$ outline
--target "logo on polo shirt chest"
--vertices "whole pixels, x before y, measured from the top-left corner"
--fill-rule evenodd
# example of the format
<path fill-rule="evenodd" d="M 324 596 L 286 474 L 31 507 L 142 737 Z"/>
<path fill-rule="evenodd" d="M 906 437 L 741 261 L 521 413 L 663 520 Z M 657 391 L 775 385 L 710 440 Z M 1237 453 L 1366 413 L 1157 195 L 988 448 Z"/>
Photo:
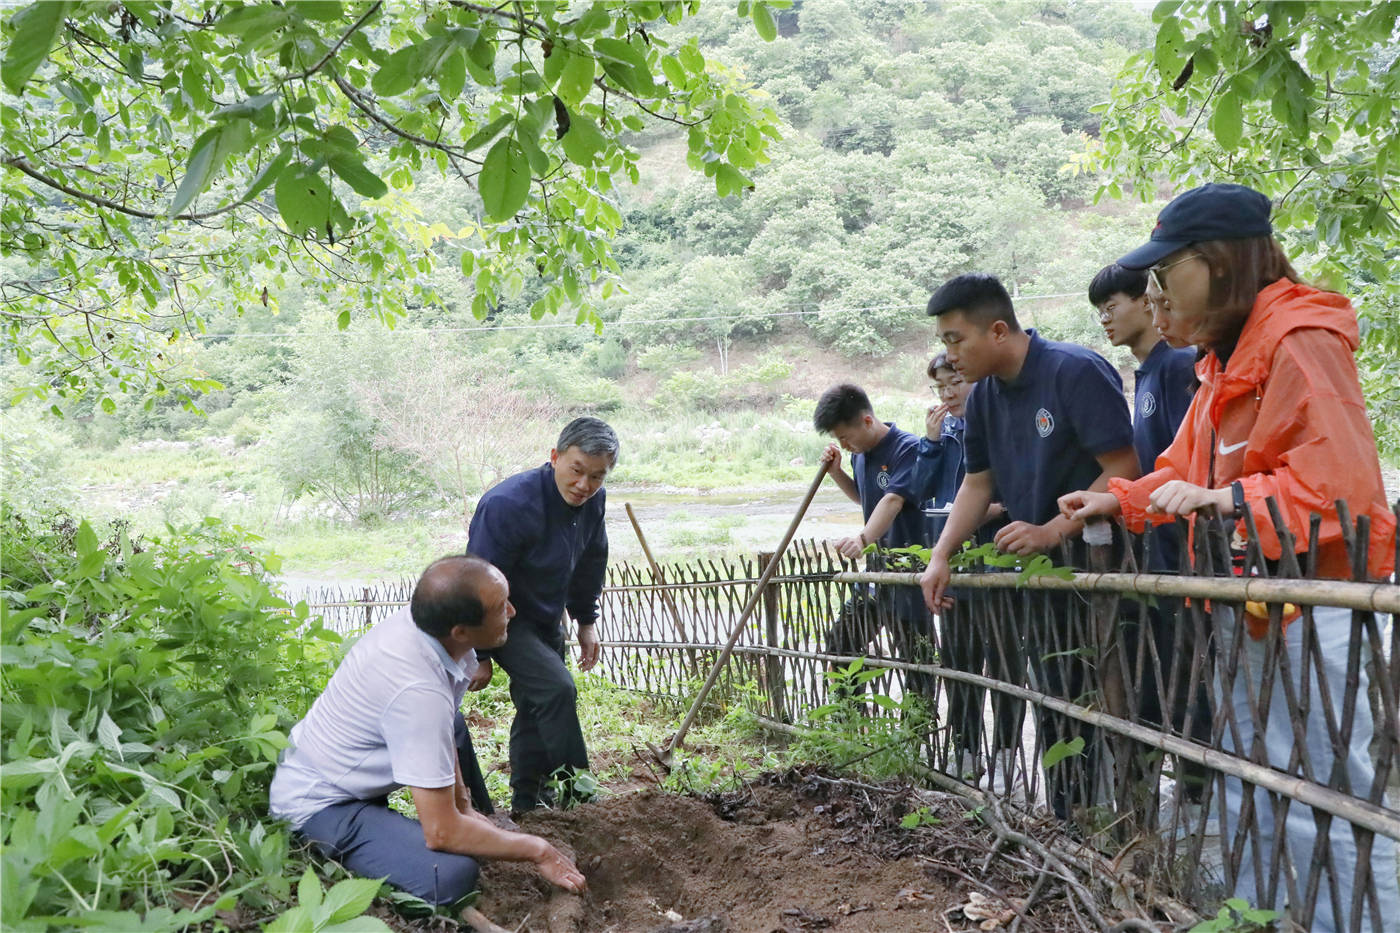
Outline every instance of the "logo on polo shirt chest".
<path fill-rule="evenodd" d="M 1155 396 L 1149 391 L 1143 393 L 1140 405 L 1140 411 L 1143 417 L 1150 417 L 1156 410 L 1156 404 Z"/>
<path fill-rule="evenodd" d="M 1054 431 L 1054 419 L 1052 414 L 1045 408 L 1040 408 L 1037 412 L 1035 418 L 1035 426 L 1038 433 L 1042 438 L 1048 437 Z"/>
<path fill-rule="evenodd" d="M 888 489 L 890 482 L 890 476 L 888 470 L 888 465 L 882 465 L 880 470 L 876 477 L 877 486 L 883 490 Z"/>

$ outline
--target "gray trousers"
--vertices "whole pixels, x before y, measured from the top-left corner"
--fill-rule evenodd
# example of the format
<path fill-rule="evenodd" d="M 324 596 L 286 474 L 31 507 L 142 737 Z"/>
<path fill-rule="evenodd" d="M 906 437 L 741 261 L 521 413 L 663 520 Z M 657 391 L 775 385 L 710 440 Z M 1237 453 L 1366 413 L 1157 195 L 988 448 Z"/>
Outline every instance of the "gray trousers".
<path fill-rule="evenodd" d="M 1289 884 L 1282 877 L 1270 897 L 1270 870 L 1277 846 L 1284 845 L 1283 875 L 1293 874 L 1300 903 L 1288 904 L 1294 920 L 1313 932 L 1353 929 L 1353 894 L 1364 869 L 1374 881 L 1378 912 L 1363 898 L 1360 930 L 1392 929 L 1400 911 L 1395 842 L 1376 834 L 1368 858 L 1362 859 L 1350 823 L 1333 817 L 1324 843 L 1311 807 L 1290 803 L 1280 834 L 1272 797 L 1263 790 L 1227 776 L 1222 838 L 1227 845 L 1235 845 L 1245 802 L 1251 800 L 1259 833 L 1244 829 L 1243 854 L 1233 893 L 1255 906 L 1284 910 Z M 1367 693 L 1369 647 L 1363 644 L 1360 659 L 1359 689 L 1348 698 L 1346 687 L 1353 614 L 1345 609 L 1318 607 L 1312 611 L 1319 652 L 1304 654 L 1305 619 L 1289 624 L 1282 640 L 1295 696 L 1308 707 L 1303 728 L 1305 746 L 1297 751 L 1310 762 L 1314 781 L 1336 787 L 1342 773 L 1349 782 L 1351 795 L 1368 796 L 1375 774 L 1369 751 L 1374 725 Z M 1220 638 L 1219 669 L 1227 715 L 1223 747 L 1250 756 L 1257 737 L 1262 738 L 1268 765 L 1287 773 L 1301 774 L 1301 768 L 1291 767 L 1296 742 L 1281 672 L 1276 666 L 1266 708 L 1259 712 L 1268 641 L 1241 635 L 1242 651 L 1233 682 L 1227 681 L 1228 654 L 1233 648 L 1237 626 L 1232 610 L 1218 605 L 1213 615 Z M 1321 659 L 1334 728 L 1340 724 L 1348 700 L 1354 704 L 1350 736 L 1338 736 L 1344 744 L 1344 760 L 1339 761 L 1329 733 L 1316 659 Z M 1315 912 L 1311 920 L 1300 915 L 1312 868 L 1330 862 L 1330 871 L 1322 871 Z M 1308 692 L 1301 696 L 1306 657 Z"/>
<path fill-rule="evenodd" d="M 390 809 L 386 797 L 335 804 L 318 812 L 299 828 L 298 833 L 310 841 L 322 856 L 338 861 L 351 873 L 368 878 L 384 878 L 388 883 L 435 905 L 453 904 L 477 889 L 479 870 L 476 860 L 466 855 L 428 850 L 420 823 Z M 493 812 L 475 756 L 464 719 L 459 711 L 454 722 L 458 758 L 475 807 L 486 814 Z"/>

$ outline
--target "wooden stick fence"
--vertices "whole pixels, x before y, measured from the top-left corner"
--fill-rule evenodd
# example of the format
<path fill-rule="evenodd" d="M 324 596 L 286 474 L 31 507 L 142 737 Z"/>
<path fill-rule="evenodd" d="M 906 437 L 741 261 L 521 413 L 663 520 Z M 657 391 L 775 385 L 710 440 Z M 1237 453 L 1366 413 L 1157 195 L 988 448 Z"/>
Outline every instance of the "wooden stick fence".
<path fill-rule="evenodd" d="M 776 727 L 808 722 L 814 709 L 838 700 L 858 711 L 848 727 L 858 734 L 883 715 L 913 716 L 921 706 L 935 716 L 911 757 L 926 755 L 945 773 L 1000 780 L 1076 820 L 1089 840 L 1157 887 L 1209 911 L 1224 895 L 1246 891 L 1251 902 L 1285 905 L 1292 921 L 1308 929 L 1316 917 L 1336 917 L 1338 929 L 1383 929 L 1380 895 L 1397 882 L 1393 840 L 1400 839 L 1400 806 L 1392 787 L 1400 773 L 1400 588 L 1390 583 L 1309 579 L 1303 568 L 1315 566 L 1320 522 L 1314 519 L 1305 547 L 1284 533 L 1285 558 L 1266 562 L 1251 518 L 1243 558 L 1231 552 L 1223 523 L 1196 519 L 1189 562 L 1179 574 L 1143 573 L 1143 543 L 1119 532 L 1114 544 L 1090 555 L 1080 542 L 1068 542 L 1055 562 L 1096 569 L 1065 578 L 975 570 L 954 575 L 957 606 L 936 622 L 920 608 L 913 574 L 857 568 L 817 542 L 793 542 L 744 631 L 712 698 L 716 709 L 741 704 Z M 664 564 L 613 564 L 600 601 L 601 673 L 621 686 L 682 705 L 692 696 L 752 594 L 766 555 Z M 320 601 L 329 625 L 348 631 L 407 599 L 412 584 L 402 582 Z M 867 688 L 902 700 L 902 710 L 888 714 L 857 691 L 833 689 L 832 670 L 856 660 L 886 672 Z M 1369 526 L 1365 517 L 1343 525 L 1354 568 L 1365 568 Z M 1301 816 L 1323 842 L 1303 852 L 1277 827 L 1293 826 Z M 1247 604 L 1269 614 L 1258 640 L 1240 623 Z M 1285 627 L 1284 608 L 1301 613 Z"/>

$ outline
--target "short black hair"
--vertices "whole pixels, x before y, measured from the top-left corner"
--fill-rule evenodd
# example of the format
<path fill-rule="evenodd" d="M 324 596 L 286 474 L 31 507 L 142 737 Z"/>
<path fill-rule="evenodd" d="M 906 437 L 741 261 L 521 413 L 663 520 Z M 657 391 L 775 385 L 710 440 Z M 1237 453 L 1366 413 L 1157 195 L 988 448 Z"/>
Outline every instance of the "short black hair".
<path fill-rule="evenodd" d="M 930 317 L 937 317 L 953 311 L 961 312 L 985 329 L 998 320 L 1006 323 L 1013 332 L 1021 331 L 1010 296 L 998 278 L 988 273 L 966 273 L 949 280 L 935 291 L 928 302 L 927 312 Z"/>
<path fill-rule="evenodd" d="M 620 443 L 614 430 L 606 423 L 598 418 L 590 416 L 582 416 L 574 419 L 565 426 L 556 442 L 555 450 L 562 454 L 571 447 L 576 447 L 583 453 L 589 456 L 605 456 L 615 465 L 618 458 Z"/>
<path fill-rule="evenodd" d="M 927 367 L 927 374 L 929 378 L 936 378 L 938 371 L 944 369 L 951 370 L 956 372 L 956 368 L 949 362 L 946 351 L 941 351 L 931 359 Z"/>
<path fill-rule="evenodd" d="M 415 586 L 410 603 L 410 612 L 415 625 L 429 635 L 439 638 L 446 636 L 456 625 L 479 626 L 484 622 L 485 606 L 479 594 L 482 582 L 488 580 L 493 564 L 473 555 L 454 555 L 441 558 L 429 565 Z"/>
<path fill-rule="evenodd" d="M 873 414 L 873 408 L 866 392 L 861 388 L 853 384 L 838 384 L 825 391 L 818 401 L 813 418 L 814 427 L 818 432 L 829 433 L 838 426 L 859 420 L 864 414 Z"/>
<path fill-rule="evenodd" d="M 1140 298 L 1145 294 L 1148 282 L 1147 270 L 1130 270 L 1114 262 L 1100 270 L 1091 281 L 1088 291 L 1090 303 L 1096 307 L 1104 303 L 1114 294 L 1121 293 L 1132 299 Z"/>

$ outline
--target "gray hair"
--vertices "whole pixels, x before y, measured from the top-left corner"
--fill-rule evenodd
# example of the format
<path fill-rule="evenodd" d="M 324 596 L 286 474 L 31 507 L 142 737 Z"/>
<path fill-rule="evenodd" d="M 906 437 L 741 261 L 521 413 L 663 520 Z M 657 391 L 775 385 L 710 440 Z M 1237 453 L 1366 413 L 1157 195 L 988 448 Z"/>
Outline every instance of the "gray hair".
<path fill-rule="evenodd" d="M 570 421 L 563 429 L 554 447 L 560 454 L 571 447 L 575 447 L 588 456 L 607 456 L 615 465 L 618 455 L 620 444 L 616 432 L 605 422 L 595 417 L 583 416 Z"/>

